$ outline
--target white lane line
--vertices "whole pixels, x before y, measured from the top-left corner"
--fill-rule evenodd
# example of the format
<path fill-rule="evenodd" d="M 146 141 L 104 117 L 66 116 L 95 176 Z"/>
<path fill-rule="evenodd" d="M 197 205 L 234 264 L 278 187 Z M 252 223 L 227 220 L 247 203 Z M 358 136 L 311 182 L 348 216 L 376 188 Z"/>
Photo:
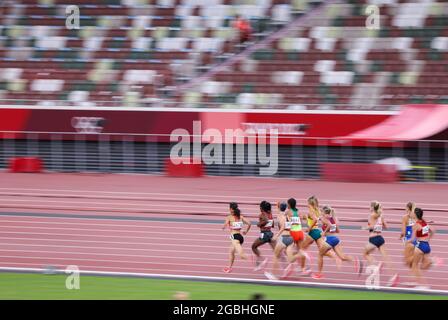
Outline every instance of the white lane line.
<path fill-rule="evenodd" d="M 154 266 L 167 266 L 167 268 L 175 265 L 185 267 L 183 270 L 194 271 L 195 268 L 212 268 L 212 270 L 221 270 L 222 266 L 226 264 L 224 260 L 222 264 L 212 264 L 202 265 L 190 263 L 183 263 L 179 262 L 175 264 L 171 262 L 156 261 L 158 262 L 140 261 L 113 260 L 107 259 L 93 259 L 74 257 L 28 257 L 7 255 L 3 258 L 20 259 L 42 260 L 42 264 L 46 263 L 50 263 L 50 261 L 68 261 L 74 261 L 78 263 L 87 263 L 103 265 L 108 263 L 111 268 L 110 264 L 112 264 L 143 265 L 148 269 L 154 269 Z M 344 280 L 346 279 L 341 277 L 346 275 L 353 276 L 353 272 L 346 272 L 336 271 L 333 266 L 333 270 L 329 271 L 328 267 L 325 273 L 327 277 L 334 281 L 335 280 Z M 437 277 L 429 277 L 427 276 L 424 278 L 431 281 L 436 280 L 440 280 L 440 276 L 433 275 Z M 253 270 L 253 267 L 239 266 L 238 269 Z M 357 279 L 351 281 L 355 282 L 362 282 L 364 277 Z M 391 269 L 383 269 L 387 271 Z M 406 278 L 412 278 L 411 276 Z M 350 278 L 346 280 L 350 280 Z"/>
<path fill-rule="evenodd" d="M 173 265 L 173 263 L 168 263 L 157 261 L 128 261 L 121 259 L 125 257 L 145 258 L 150 259 L 159 258 L 168 260 L 175 259 L 180 261 L 185 260 L 190 261 L 190 260 L 213 261 L 221 261 L 224 266 L 227 262 L 227 255 L 220 255 L 222 258 L 202 258 L 188 257 L 168 256 L 164 255 L 160 256 L 150 255 L 134 255 L 115 253 L 75 252 L 72 251 L 66 252 L 39 250 L 34 250 L 26 249 L 19 252 L 41 253 L 52 254 L 52 256 L 32 256 L 34 257 L 19 255 L 5 255 L 1 257 L 8 258 L 33 259 L 51 260 L 52 259 L 66 259 L 77 260 L 72 256 L 81 255 L 108 256 L 113 256 L 120 257 L 120 260 L 110 260 L 112 262 L 134 263 L 163 264 Z M 338 271 L 336 264 L 329 259 L 326 264 L 326 274 L 348 274 L 353 275 L 353 272 L 346 272 Z M 99 262 L 104 262 L 109 260 L 96 259 L 92 259 L 81 259 L 82 261 Z M 429 272 L 432 274 L 441 273 L 445 274 L 447 272 L 445 271 L 437 269 L 433 269 Z M 8 252 L 17 253 L 17 250 L 0 249 L 0 252 Z M 253 267 L 245 266 L 239 266 L 238 269 L 253 269 Z M 392 264 L 402 266 L 402 263 L 393 260 Z M 408 269 L 402 267 L 400 268 L 395 268 L 399 271 L 408 271 Z M 65 255 L 71 255 L 71 258 L 56 256 L 60 254 Z M 198 266 L 202 266 L 197 264 L 184 264 L 182 265 Z M 440 277 L 434 278 L 426 276 L 426 279 L 440 279 Z M 393 270 L 386 266 L 383 270 Z M 164 251 L 162 250 L 147 250 L 150 251 Z M 198 253 L 207 254 L 204 252 L 196 252 Z M 348 263 L 344 265 L 348 268 Z M 172 250 L 166 250 L 172 252 Z M 219 270 L 219 264 L 217 267 Z"/>
<path fill-rule="evenodd" d="M 184 196 L 189 198 L 188 200 L 195 197 L 201 197 L 201 199 L 210 199 L 214 197 L 218 198 L 231 199 L 231 201 L 237 201 L 234 199 L 250 199 L 255 200 L 255 203 L 259 202 L 261 197 L 275 199 L 284 199 L 285 195 L 269 196 L 264 195 L 262 196 L 234 196 L 218 194 L 179 193 L 175 193 L 139 192 L 109 191 L 92 190 L 60 189 L 30 188 L 0 188 L 0 190 L 17 190 L 21 192 L 25 190 L 30 191 L 45 191 L 52 192 L 47 195 L 54 195 L 54 192 L 68 192 L 67 195 L 74 193 L 81 193 L 90 196 L 94 193 L 101 194 L 111 194 L 118 195 L 116 194 L 131 195 L 155 195 L 159 196 L 163 195 L 168 196 L 175 196 L 177 199 Z M 365 203 L 367 208 L 372 199 L 362 200 L 331 199 L 330 199 L 321 198 L 320 201 L 326 201 L 346 203 Z M 419 205 L 428 207 L 431 206 L 442 206 L 446 209 L 447 203 L 440 204 L 436 203 L 425 203 L 421 202 Z M 406 203 L 396 202 L 382 201 L 383 204 L 392 204 L 404 207 Z M 306 198 L 297 198 L 297 200 L 303 202 L 307 200 Z"/>
<path fill-rule="evenodd" d="M 77 265 L 82 270 L 89 269 L 93 268 L 99 270 L 124 270 L 125 272 L 134 271 L 142 271 L 147 273 L 148 271 L 157 272 L 165 272 L 165 274 L 173 273 L 177 273 L 178 270 L 151 268 L 142 268 L 134 267 L 130 269 L 129 268 L 115 267 L 98 266 L 86 265 Z M 234 274 L 241 277 L 245 276 L 253 279 L 266 279 L 261 275 L 255 275 L 252 273 L 239 272 Z M 343 278 L 342 277 L 334 280 L 341 280 L 343 284 L 350 283 L 358 283 L 360 280 L 354 280 Z M 17 265 L 9 266 L 10 267 L 15 267 L 18 265 L 30 266 L 30 265 L 42 267 L 42 264 L 32 263 L 17 263 Z M 184 272 L 184 275 L 193 274 L 203 274 L 203 271 L 189 270 Z M 207 272 L 210 275 L 222 275 L 222 271 L 214 270 Z M 443 287 L 443 285 L 436 284 L 432 284 L 433 287 Z M 60 265 L 56 264 L 55 267 L 65 268 L 65 265 Z M 331 279 L 327 279 L 333 283 L 339 283 Z M 404 279 L 412 279 L 407 277 Z"/>
<path fill-rule="evenodd" d="M 344 288 L 365 290 L 366 289 L 365 285 L 358 285 L 335 283 L 322 283 L 299 281 L 289 281 L 285 280 L 279 281 L 260 279 L 241 278 L 223 277 L 199 276 L 193 276 L 173 274 L 161 274 L 147 273 L 125 272 L 97 271 L 91 270 L 81 270 L 80 274 L 104 276 L 117 276 L 140 277 L 146 277 L 166 279 L 187 280 L 217 281 L 228 282 L 237 282 L 261 284 L 294 285 L 300 285 L 331 288 Z M 430 294 L 448 294 L 448 290 L 421 289 L 407 288 L 394 288 L 381 286 L 377 289 L 393 292 L 414 292 Z M 24 268 L 4 267 L 0 267 L 0 270 L 14 272 L 43 272 L 46 270 L 42 268 Z"/>
<path fill-rule="evenodd" d="M 71 205 L 63 205 L 56 207 L 49 208 L 49 205 L 44 205 L 32 204 L 34 205 L 10 204 L 0 203 L 0 208 L 9 208 L 34 209 L 59 210 L 89 211 L 99 211 L 127 213 L 131 213 L 138 212 L 143 213 L 147 212 L 150 213 L 154 213 L 155 211 L 152 206 L 148 207 L 137 208 L 131 209 L 129 207 L 107 206 L 88 206 L 82 205 L 81 208 L 79 203 Z M 181 214 L 185 213 L 185 210 L 170 209 L 168 212 L 173 213 L 177 213 Z M 210 214 L 210 210 L 202 211 L 204 210 L 195 210 L 196 213 L 200 214 Z"/>
<path fill-rule="evenodd" d="M 19 238 L 0 237 L 0 240 L 6 240 L 0 244 L 0 246 L 19 246 L 41 247 L 91 249 L 92 250 L 118 250 L 149 251 L 178 252 L 178 250 L 174 250 L 164 249 L 158 250 L 151 247 L 137 248 L 136 246 L 147 245 L 140 242 L 119 242 L 109 241 L 87 240 L 80 239 L 78 240 L 56 239 L 41 239 Z M 220 254 L 227 251 L 230 247 L 227 245 L 220 246 L 212 245 L 196 244 L 174 243 L 176 244 L 162 242 L 155 245 L 147 244 L 158 247 L 181 247 L 194 249 L 197 248 L 208 248 L 215 249 L 209 254 Z M 94 246 L 64 245 L 54 244 L 56 242 L 60 243 L 65 242 L 79 244 L 84 243 L 88 244 L 89 243 L 98 244 Z M 344 246 L 347 252 L 362 252 L 362 247 Z M 388 252 L 403 252 L 403 248 L 388 247 Z M 123 247 L 97 246 L 103 244 L 123 245 Z M 7 241 L 21 241 L 19 240 L 30 241 L 34 243 L 28 243 L 6 242 Z M 401 259 L 402 255 L 396 255 L 390 254 L 391 257 L 396 257 Z M 207 254 L 207 252 L 199 251 L 190 251 L 203 254 Z M 442 252 L 438 251 L 435 253 L 442 254 L 447 252 Z M 46 243 L 38 244 L 38 242 L 50 242 Z M 126 246 L 134 246 L 136 247 L 129 248 Z M 446 248 L 446 246 L 441 246 L 442 248 Z M 220 250 L 217 253 L 216 250 Z"/>
<path fill-rule="evenodd" d="M 124 213 L 141 212 L 149 212 L 162 211 L 157 208 L 164 208 L 166 212 L 183 214 L 186 212 L 193 212 L 199 214 L 211 214 L 217 212 L 213 216 L 219 217 L 221 211 L 223 216 L 226 208 L 223 206 L 195 205 L 186 205 L 176 204 L 175 208 L 185 208 L 181 210 L 168 208 L 165 204 L 152 204 L 130 203 L 125 203 L 121 202 L 116 204 L 109 202 L 99 202 L 91 201 L 83 203 L 81 207 L 79 201 L 56 200 L 34 201 L 22 199 L 12 199 L 10 200 L 1 200 L 0 207 L 5 208 L 43 209 L 60 210 L 67 210 L 90 211 L 96 210 L 116 212 L 119 211 Z M 359 219 L 367 219 L 369 213 L 360 212 L 349 211 L 344 209 L 336 211 L 341 220 Z M 448 220 L 447 215 L 441 214 L 430 214 L 426 216 L 432 220 L 436 220 L 436 223 L 448 224 Z M 389 211 L 386 215 L 392 218 L 399 219 L 405 214 L 399 212 Z M 249 212 L 245 214 L 247 217 L 256 218 L 258 214 Z M 396 221 L 391 219 L 390 223 L 399 224 L 402 220 Z M 58 204 L 57 208 L 53 204 Z M 51 204 L 51 208 L 47 207 Z M 241 206 L 242 210 L 245 207 Z M 103 205 L 110 205 L 108 206 L 101 206 Z"/>
<path fill-rule="evenodd" d="M 50 221 L 33 221 L 36 219 L 40 220 L 65 219 L 66 221 L 60 223 L 68 224 L 72 223 L 77 224 L 74 220 L 79 220 L 86 221 L 79 224 L 88 225 L 116 225 L 118 226 L 125 225 L 121 222 L 134 222 L 139 224 L 146 223 L 158 223 L 167 224 L 178 223 L 186 225 L 186 224 L 217 225 L 217 221 L 218 217 L 214 219 L 202 219 L 195 217 L 188 216 L 184 218 L 178 217 L 168 218 L 173 220 L 163 221 L 157 221 L 156 219 L 165 219 L 161 217 L 147 216 L 108 216 L 101 218 L 101 216 L 96 217 L 92 216 L 77 216 L 73 214 L 69 216 L 43 216 L 38 214 L 30 216 L 18 216 L 11 213 L 0 213 L 0 221 L 13 222 L 36 223 L 56 224 L 60 222 Z M 345 223 L 346 226 L 357 226 L 359 224 L 352 223 L 349 224 Z M 11 219 L 18 218 L 15 220 L 2 220 L 2 216 Z M 102 221 L 102 224 L 95 224 L 90 222 L 93 221 Z M 174 221 L 175 219 L 185 219 L 189 221 Z M 141 218 L 155 219 L 154 220 L 145 220 Z M 386 230 L 383 232 L 398 232 L 396 231 L 390 231 Z M 130 227 L 138 227 L 133 225 L 126 225 Z M 360 228 L 365 224 L 359 223 Z M 121 223 L 113 224 L 116 221 Z M 27 220 L 18 220 L 19 219 L 29 219 Z M 223 217 L 222 221 L 224 221 Z M 192 221 L 197 220 L 199 221 Z"/>
<path fill-rule="evenodd" d="M 35 235 L 54 236 L 57 238 L 34 238 L 36 237 L 23 238 L 12 236 L 4 237 L 0 237 L 0 239 L 22 239 L 44 241 L 72 241 L 83 242 L 88 240 L 82 239 L 87 236 L 93 238 L 105 239 L 110 238 L 114 239 L 118 238 L 123 239 L 144 239 L 152 241 L 180 241 L 172 236 L 172 229 L 168 228 L 170 230 L 161 232 L 157 231 L 137 231 L 113 229 L 104 230 L 102 229 L 82 229 L 70 228 L 62 229 L 56 228 L 56 230 L 90 231 L 86 233 L 76 233 L 36 232 L 12 231 L 2 231 L 2 227 L 0 227 L 1 234 L 24 235 L 32 236 Z M 197 237 L 203 237 L 207 243 L 212 242 L 216 242 L 225 243 L 229 236 L 228 234 L 217 234 L 217 232 L 208 233 L 204 232 L 198 232 L 193 235 L 190 233 L 175 232 L 176 236 L 186 236 L 181 239 L 182 243 L 193 241 L 205 242 Z M 367 243 L 367 238 L 362 240 L 352 240 L 357 239 L 364 238 L 364 235 L 354 234 L 358 230 L 348 230 L 353 232 L 346 232 L 342 235 L 339 235 L 340 240 L 343 241 L 351 237 L 350 244 L 359 244 L 363 245 Z M 448 246 L 440 243 L 448 241 L 448 237 L 444 237 L 432 242 L 430 247 L 437 248 L 445 248 Z M 144 234 L 147 236 L 124 236 L 97 234 L 100 232 L 139 234 Z M 385 236 L 386 243 L 393 246 L 399 244 L 403 249 L 402 243 L 398 241 L 395 237 Z M 254 234 L 246 235 L 246 240 L 254 240 L 258 237 Z M 80 238 L 78 239 L 59 239 L 58 236 L 64 237 L 69 236 Z M 350 248 L 347 243 L 343 243 L 344 248 Z M 116 242 L 124 244 L 130 243 L 126 241 Z M 48 228 L 34 228 L 40 230 L 45 230 Z M 106 241 L 94 240 L 97 242 L 108 242 Z M 206 231 L 203 228 L 198 230 Z M 154 237 L 152 235 L 161 235 Z M 29 229 L 34 227 L 26 227 Z M 23 229 L 19 227 L 17 229 Z"/>
<path fill-rule="evenodd" d="M 36 221 L 31 216 L 29 220 L 19 220 L 27 217 L 16 217 L 19 219 L 9 220 L 4 220 L 0 215 L 0 221 L 4 225 L 0 225 L 0 229 L 2 227 L 11 228 L 50 229 L 79 230 L 94 230 L 89 228 L 91 226 L 100 226 L 105 228 L 97 229 L 94 231 L 121 231 L 118 229 L 112 229 L 108 227 L 151 229 L 172 229 L 172 224 L 183 224 L 182 229 L 195 230 L 207 230 L 211 225 L 220 226 L 222 224 L 217 223 L 217 219 L 210 220 L 190 221 L 176 221 L 172 218 L 174 220 L 162 221 L 157 221 L 158 217 L 147 217 L 155 220 L 140 220 L 116 219 L 106 219 L 94 218 L 96 219 L 84 218 L 84 222 L 76 222 L 69 218 L 65 222 L 49 221 Z M 360 228 L 365 224 L 359 223 L 350 224 L 344 223 L 343 227 L 344 233 L 352 231 L 364 231 Z M 38 226 L 18 226 L 16 225 L 8 226 L 9 222 L 11 224 L 18 224 L 43 225 L 42 227 Z M 69 228 L 65 226 L 85 226 L 88 228 Z M 103 220 L 102 223 L 93 223 L 89 220 Z M 61 225 L 64 226 L 60 228 L 54 227 L 49 227 L 46 225 Z M 187 226 L 198 224 L 202 226 L 197 228 Z M 221 231 L 220 227 L 210 228 L 212 230 Z M 391 231 L 385 230 L 384 233 L 393 232 L 399 232 L 394 230 Z M 198 218 L 184 218 L 191 220 L 195 220 Z M 135 222 L 135 224 L 126 224 L 130 222 Z M 133 230 L 133 232 L 140 232 L 142 231 Z M 46 217 L 37 216 L 41 219 Z M 12 218 L 10 216 L 5 216 L 4 217 Z M 58 219 L 63 217 L 54 217 Z M 444 233 L 439 234 L 444 236 Z M 104 223 L 106 221 L 109 223 Z"/>

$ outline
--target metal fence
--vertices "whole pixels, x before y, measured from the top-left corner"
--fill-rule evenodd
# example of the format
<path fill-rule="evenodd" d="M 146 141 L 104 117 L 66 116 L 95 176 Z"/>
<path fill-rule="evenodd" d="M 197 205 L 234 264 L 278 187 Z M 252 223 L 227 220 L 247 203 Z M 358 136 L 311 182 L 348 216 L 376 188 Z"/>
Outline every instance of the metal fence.
<path fill-rule="evenodd" d="M 56 172 L 84 172 L 162 174 L 164 170 L 165 160 L 170 157 L 170 153 L 177 142 L 170 142 L 168 135 L 144 135 L 99 133 L 89 134 L 38 132 L 0 132 L 0 168 L 7 168 L 10 160 L 15 157 L 39 157 L 43 160 L 46 171 Z M 284 177 L 304 179 L 318 179 L 320 175 L 320 164 L 326 162 L 351 163 L 370 163 L 389 158 L 405 158 L 411 163 L 409 169 L 401 172 L 402 179 L 408 181 L 448 181 L 448 141 L 396 141 L 388 146 L 384 146 L 385 141 L 367 141 L 365 146 L 354 146 L 348 141 L 343 142 L 332 139 L 314 139 L 288 136 L 283 138 L 293 142 L 287 145 L 278 145 L 277 155 L 267 146 L 266 155 L 272 161 L 277 161 L 277 169 L 273 177 Z M 260 176 L 260 169 L 268 166 L 253 159 L 249 146 L 220 144 L 223 151 L 221 157 L 222 163 L 205 164 L 206 175 L 219 176 Z M 200 151 L 204 150 L 208 144 L 201 143 Z M 231 149 L 232 154 L 227 156 L 224 152 Z M 192 154 L 195 147 L 191 143 L 190 148 Z M 233 161 L 226 163 L 225 157 Z M 258 153 L 259 146 L 253 148 Z"/>
<path fill-rule="evenodd" d="M 228 108 L 233 108 L 239 110 L 247 108 L 264 110 L 267 106 L 273 110 L 337 110 L 370 111 L 397 111 L 401 109 L 401 104 L 386 104 L 357 101 L 349 103 L 316 103 L 296 104 L 286 103 L 279 101 L 269 101 L 268 103 L 252 102 L 240 103 L 236 101 L 232 102 L 222 102 L 204 101 L 194 102 L 176 101 L 169 92 L 164 92 L 160 97 L 144 98 L 140 98 L 130 101 L 126 101 L 120 96 L 115 96 L 105 100 L 96 100 L 93 102 L 87 102 L 81 103 L 78 101 L 54 99 L 48 99 L 44 100 L 36 99 L 9 99 L 0 97 L 0 106 L 7 107 L 13 106 L 30 107 L 50 107 L 59 108 L 63 107 L 70 108 L 83 106 L 87 108 L 94 107 L 119 108 L 176 108 L 180 110 L 187 108 L 199 108 L 222 109 L 224 105 Z M 301 98 L 312 98 L 317 97 L 314 95 L 302 95 Z"/>

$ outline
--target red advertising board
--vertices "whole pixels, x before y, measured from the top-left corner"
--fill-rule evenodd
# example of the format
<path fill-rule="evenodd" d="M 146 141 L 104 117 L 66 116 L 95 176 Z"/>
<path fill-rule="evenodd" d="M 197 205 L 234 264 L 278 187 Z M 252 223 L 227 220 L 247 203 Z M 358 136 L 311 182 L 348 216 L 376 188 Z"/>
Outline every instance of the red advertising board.
<path fill-rule="evenodd" d="M 74 109 L 66 108 L 0 108 L 0 129 L 1 137 L 23 138 L 22 132 L 39 132 L 39 137 L 45 137 L 45 132 L 58 133 L 64 133 L 64 139 L 73 139 L 76 134 L 84 134 L 93 139 L 97 138 L 98 134 L 110 134 L 112 139 L 121 139 L 123 135 L 159 135 L 156 141 L 169 141 L 169 135 L 176 129 L 183 129 L 193 135 L 193 121 L 201 121 L 201 131 L 214 128 L 223 134 L 226 129 L 259 130 L 277 129 L 281 138 L 279 144 L 289 144 L 294 143 L 295 139 L 308 138 L 330 138 L 344 136 L 377 124 L 385 120 L 394 113 L 388 112 L 365 112 L 331 111 L 326 112 L 298 111 L 278 111 L 252 110 L 243 112 L 222 110 L 204 109 L 125 109 L 103 108 Z M 143 140 L 148 137 L 137 136 L 136 139 Z M 10 132 L 19 132 L 14 135 Z"/>

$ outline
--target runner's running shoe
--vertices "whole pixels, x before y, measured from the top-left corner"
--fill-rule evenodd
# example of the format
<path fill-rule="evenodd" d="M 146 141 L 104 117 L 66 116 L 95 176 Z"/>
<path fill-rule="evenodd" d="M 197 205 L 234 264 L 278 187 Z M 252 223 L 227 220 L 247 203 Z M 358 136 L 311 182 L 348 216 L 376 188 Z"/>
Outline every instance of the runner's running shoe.
<path fill-rule="evenodd" d="M 268 259 L 266 258 L 259 264 L 254 269 L 254 271 L 258 271 L 264 269 L 268 261 Z"/>
<path fill-rule="evenodd" d="M 223 272 L 226 273 L 231 273 L 232 269 L 233 268 L 228 267 L 224 267 L 226 268 L 223 268 Z"/>
<path fill-rule="evenodd" d="M 323 274 L 319 273 L 313 273 L 311 276 L 312 278 L 318 280 L 323 278 Z"/>

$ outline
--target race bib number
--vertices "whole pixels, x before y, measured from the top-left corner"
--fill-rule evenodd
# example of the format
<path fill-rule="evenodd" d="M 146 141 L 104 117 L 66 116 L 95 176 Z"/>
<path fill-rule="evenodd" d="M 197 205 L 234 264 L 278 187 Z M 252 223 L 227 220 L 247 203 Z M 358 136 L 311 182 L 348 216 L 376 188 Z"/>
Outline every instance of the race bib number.
<path fill-rule="evenodd" d="M 333 223 L 330 227 L 330 230 L 328 231 L 332 232 L 336 232 L 337 228 L 338 227 L 334 224 Z"/>
<path fill-rule="evenodd" d="M 243 222 L 234 222 L 233 225 L 233 229 L 241 229 L 243 226 Z"/>
<path fill-rule="evenodd" d="M 381 232 L 382 230 L 382 226 L 380 225 L 375 225 L 374 227 L 374 231 L 377 232 Z"/>
<path fill-rule="evenodd" d="M 292 217 L 291 219 L 291 223 L 296 224 L 300 224 L 300 218 L 298 217 Z"/>
<path fill-rule="evenodd" d="M 272 227 L 273 225 L 273 220 L 268 220 L 268 223 L 264 226 L 267 227 Z"/>
<path fill-rule="evenodd" d="M 290 229 L 292 224 L 290 221 L 286 221 L 285 224 L 285 229 Z"/>
<path fill-rule="evenodd" d="M 427 235 L 429 232 L 429 226 L 424 226 L 422 229 L 422 235 Z"/>

